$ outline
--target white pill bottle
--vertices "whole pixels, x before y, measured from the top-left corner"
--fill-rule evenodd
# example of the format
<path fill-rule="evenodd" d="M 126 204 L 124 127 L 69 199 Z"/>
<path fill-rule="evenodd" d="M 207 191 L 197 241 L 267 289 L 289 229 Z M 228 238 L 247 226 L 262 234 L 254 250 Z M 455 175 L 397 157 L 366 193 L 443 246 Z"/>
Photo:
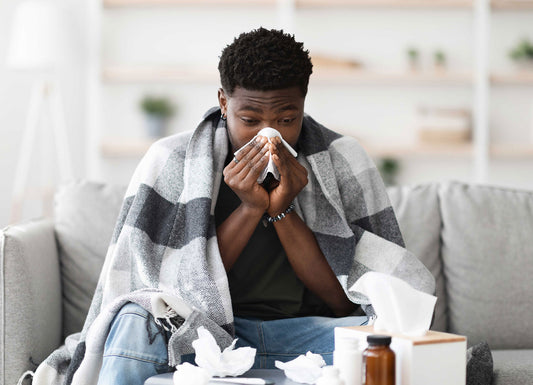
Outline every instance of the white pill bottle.
<path fill-rule="evenodd" d="M 356 338 L 348 336 L 335 336 L 335 349 L 333 353 L 333 366 L 339 369 L 341 379 L 343 380 L 345 385 L 362 385 L 362 352 L 359 348 L 359 342 Z"/>

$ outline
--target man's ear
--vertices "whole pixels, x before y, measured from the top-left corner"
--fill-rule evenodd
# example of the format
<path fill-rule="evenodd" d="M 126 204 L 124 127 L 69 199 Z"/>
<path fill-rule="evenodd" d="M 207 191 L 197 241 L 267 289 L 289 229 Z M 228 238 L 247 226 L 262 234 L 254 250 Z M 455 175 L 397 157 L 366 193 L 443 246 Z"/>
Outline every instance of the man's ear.
<path fill-rule="evenodd" d="M 227 113 L 227 107 L 228 99 L 223 89 L 224 88 L 219 88 L 218 91 L 218 98 L 219 104 L 221 111 L 222 115 L 226 115 Z"/>

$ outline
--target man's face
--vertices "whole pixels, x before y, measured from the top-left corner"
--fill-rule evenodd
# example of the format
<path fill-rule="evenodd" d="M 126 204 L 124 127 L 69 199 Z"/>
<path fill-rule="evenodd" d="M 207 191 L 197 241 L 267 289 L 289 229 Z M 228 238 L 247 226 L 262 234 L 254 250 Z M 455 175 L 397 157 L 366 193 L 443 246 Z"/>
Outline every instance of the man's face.
<path fill-rule="evenodd" d="M 218 95 L 220 106 L 223 114 L 227 115 L 227 124 L 228 132 L 233 151 L 239 149 L 249 141 L 262 129 L 266 127 L 271 127 L 279 131 L 284 139 L 294 148 L 300 135 L 303 119 L 305 98 L 298 87 L 269 91 L 253 91 L 237 87 L 230 97 L 220 88 Z"/>

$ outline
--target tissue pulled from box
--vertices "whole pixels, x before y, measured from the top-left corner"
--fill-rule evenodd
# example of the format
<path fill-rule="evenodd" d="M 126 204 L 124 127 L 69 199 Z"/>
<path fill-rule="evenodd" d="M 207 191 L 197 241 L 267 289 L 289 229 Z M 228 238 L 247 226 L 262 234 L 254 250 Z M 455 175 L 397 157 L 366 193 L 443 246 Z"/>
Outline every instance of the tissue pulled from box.
<path fill-rule="evenodd" d="M 275 129 L 270 127 L 266 127 L 261 130 L 247 143 L 235 152 L 234 155 L 235 156 L 254 140 L 257 136 L 264 136 L 269 140 L 274 137 L 278 137 L 281 139 L 282 143 L 293 156 L 297 158 L 297 153 L 282 137 L 280 133 Z M 269 154 L 269 160 L 267 166 L 263 170 L 259 176 L 257 180 L 258 183 L 262 183 L 270 172 L 276 180 L 280 181 L 280 175 L 278 170 L 274 163 L 272 158 L 272 154 Z"/>
<path fill-rule="evenodd" d="M 228 376 L 237 376 L 243 374 L 253 366 L 257 349 L 249 347 L 243 347 L 235 349 L 236 339 L 222 353 L 215 339 L 208 330 L 203 327 L 199 327 L 197 331 L 199 338 L 191 343 L 196 353 L 195 361 L 198 366 L 208 371 L 213 376 L 223 377 Z"/>
<path fill-rule="evenodd" d="M 376 332 L 383 331 L 391 333 L 399 333 L 414 336 L 422 336 L 429 330 L 437 297 L 417 290 L 412 287 L 406 282 L 396 277 L 387 274 L 375 272 L 368 272 L 359 278 L 349 290 L 354 291 L 364 294 L 368 298 L 376 314 L 377 318 L 374 323 L 374 329 Z"/>
<path fill-rule="evenodd" d="M 283 370 L 286 376 L 293 381 L 301 383 L 314 384 L 321 375 L 322 369 L 326 364 L 321 355 L 310 352 L 307 352 L 306 355 L 300 355 L 295 359 L 287 362 L 275 361 L 276 368 Z"/>
<path fill-rule="evenodd" d="M 190 385 L 206 385 L 210 382 L 211 377 L 210 373 L 205 369 L 188 363 L 184 363 L 176 367 L 176 370 L 173 375 L 173 383 L 176 385 L 181 385 L 185 384 Z"/>

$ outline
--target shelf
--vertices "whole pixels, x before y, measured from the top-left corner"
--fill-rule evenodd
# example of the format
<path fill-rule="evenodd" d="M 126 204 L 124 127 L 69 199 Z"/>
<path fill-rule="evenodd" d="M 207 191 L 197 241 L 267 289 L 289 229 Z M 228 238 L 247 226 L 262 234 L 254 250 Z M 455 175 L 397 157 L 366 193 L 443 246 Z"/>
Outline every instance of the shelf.
<path fill-rule="evenodd" d="M 106 138 L 100 144 L 100 151 L 103 156 L 109 158 L 137 158 L 143 156 L 156 139 L 142 138 Z"/>
<path fill-rule="evenodd" d="M 323 7 L 348 7 L 389 8 L 472 8 L 473 4 L 473 0 L 296 0 L 296 7 L 300 8 Z"/>
<path fill-rule="evenodd" d="M 522 1 L 518 0 L 493 0 L 491 3 L 491 7 L 496 10 L 533 10 L 533 0 Z"/>
<path fill-rule="evenodd" d="M 376 72 L 358 69 L 317 67 L 311 78 L 311 83 L 322 84 L 355 84 L 388 85 L 471 85 L 473 76 L 467 73 L 441 71 L 429 72 Z M 217 70 L 187 68 L 178 66 L 172 67 L 106 67 L 102 72 L 102 77 L 105 82 L 112 83 L 164 82 L 218 83 L 219 77 Z"/>
<path fill-rule="evenodd" d="M 314 74 L 311 78 L 311 82 L 322 83 L 360 84 L 385 85 L 472 85 L 472 74 L 446 71 L 422 72 L 379 72 L 356 69 L 351 70 L 347 69 L 337 69 L 317 68 Z"/>
<path fill-rule="evenodd" d="M 277 0 L 104 0 L 102 5 L 106 8 L 130 7 L 135 6 L 144 6 L 142 7 L 152 6 L 224 6 L 232 5 L 237 6 L 252 6 L 256 5 L 263 6 L 272 6 L 276 4 Z"/>
<path fill-rule="evenodd" d="M 533 86 L 533 70 L 528 71 L 524 70 L 520 71 L 505 73 L 498 73 L 492 74 L 490 78 L 492 84 L 497 85 L 516 85 Z"/>
<path fill-rule="evenodd" d="M 533 158 L 533 143 L 528 145 L 526 144 L 497 144 L 491 145 L 490 152 L 491 156 L 499 158 L 513 159 L 522 158 Z"/>
<path fill-rule="evenodd" d="M 438 144 L 418 143 L 403 145 L 375 145 L 360 143 L 370 156 L 379 158 L 390 157 L 399 157 L 403 158 L 410 157 L 470 157 L 473 153 L 473 147 L 472 143 L 444 144 Z"/>
<path fill-rule="evenodd" d="M 219 81 L 219 76 L 217 72 L 213 70 L 203 69 L 195 69 L 184 67 L 175 66 L 171 67 L 142 67 L 113 66 L 104 68 L 102 72 L 102 79 L 106 82 L 128 83 L 145 82 L 168 82 L 166 81 L 176 82 L 211 83 Z"/>

